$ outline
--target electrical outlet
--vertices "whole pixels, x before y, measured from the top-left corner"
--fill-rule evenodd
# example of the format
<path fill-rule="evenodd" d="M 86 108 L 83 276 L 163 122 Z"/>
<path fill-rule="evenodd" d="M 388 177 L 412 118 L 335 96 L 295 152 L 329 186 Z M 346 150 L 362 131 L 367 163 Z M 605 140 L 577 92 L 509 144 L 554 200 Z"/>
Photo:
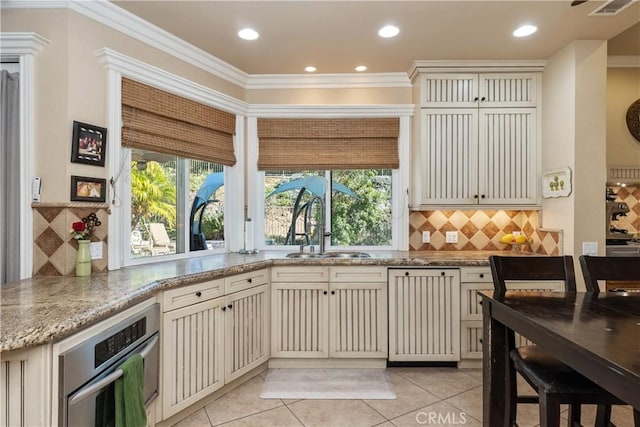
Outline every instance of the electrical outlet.
<path fill-rule="evenodd" d="M 596 256 L 598 255 L 598 242 L 582 242 L 582 253 L 583 255 Z"/>
<path fill-rule="evenodd" d="M 446 243 L 458 243 L 458 232 L 456 231 L 447 231 L 445 237 L 446 235 Z"/>
<path fill-rule="evenodd" d="M 422 234 L 422 242 L 425 243 L 430 243 L 430 231 L 423 231 Z"/>
<path fill-rule="evenodd" d="M 97 260 L 102 259 L 102 242 L 91 242 L 89 246 L 90 256 L 91 256 L 91 260 Z"/>

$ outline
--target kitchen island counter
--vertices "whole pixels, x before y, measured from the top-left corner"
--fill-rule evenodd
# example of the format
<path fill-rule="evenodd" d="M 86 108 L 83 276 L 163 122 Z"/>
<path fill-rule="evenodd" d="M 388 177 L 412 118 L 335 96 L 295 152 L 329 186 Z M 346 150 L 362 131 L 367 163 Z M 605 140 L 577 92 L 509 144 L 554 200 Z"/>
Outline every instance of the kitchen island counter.
<path fill-rule="evenodd" d="M 424 252 L 392 251 L 370 251 L 371 258 L 347 259 L 288 259 L 285 252 L 268 251 L 252 255 L 242 255 L 235 253 L 210 255 L 137 266 L 96 274 L 89 277 L 61 276 L 36 277 L 0 286 L 0 352 L 16 350 L 57 341 L 139 302 L 155 296 L 159 291 L 278 265 L 341 265 L 345 266 L 372 265 L 393 267 L 466 266 L 488 266 L 488 256 L 493 254 L 510 255 L 509 251 L 428 251 Z"/>

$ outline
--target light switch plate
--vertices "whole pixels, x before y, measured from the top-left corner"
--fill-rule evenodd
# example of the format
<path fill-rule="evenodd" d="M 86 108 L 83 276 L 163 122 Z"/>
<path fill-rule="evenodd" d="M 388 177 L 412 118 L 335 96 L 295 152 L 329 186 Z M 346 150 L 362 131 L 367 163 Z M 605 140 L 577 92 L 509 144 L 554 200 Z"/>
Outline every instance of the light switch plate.
<path fill-rule="evenodd" d="M 91 242 L 89 246 L 90 256 L 91 256 L 91 260 L 97 260 L 102 259 L 102 242 Z"/>
<path fill-rule="evenodd" d="M 423 231 L 422 234 L 422 242 L 425 243 L 430 243 L 430 231 Z"/>
<path fill-rule="evenodd" d="M 456 231 L 447 231 L 445 236 L 446 240 L 445 239 L 446 243 L 458 243 L 458 232 Z"/>
<path fill-rule="evenodd" d="M 582 245 L 582 251 L 583 255 L 596 256 L 598 255 L 598 242 L 583 242 Z"/>

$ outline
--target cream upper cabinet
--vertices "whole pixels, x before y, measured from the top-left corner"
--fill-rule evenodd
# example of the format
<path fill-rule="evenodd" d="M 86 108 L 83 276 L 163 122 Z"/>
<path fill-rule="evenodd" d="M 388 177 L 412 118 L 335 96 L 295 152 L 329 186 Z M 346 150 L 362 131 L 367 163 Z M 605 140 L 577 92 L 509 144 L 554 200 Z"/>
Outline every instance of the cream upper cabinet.
<path fill-rule="evenodd" d="M 471 73 L 423 73 L 420 77 L 420 108 L 471 108 L 476 107 L 485 108 L 508 107 L 535 107 L 537 103 L 537 73 L 487 73 L 483 74 Z"/>
<path fill-rule="evenodd" d="M 419 76 L 421 102 L 420 117 L 414 129 L 412 207 L 420 209 L 441 206 L 487 205 L 494 207 L 534 207 L 540 204 L 539 187 L 540 166 L 539 119 L 536 106 L 538 74 L 427 74 Z"/>

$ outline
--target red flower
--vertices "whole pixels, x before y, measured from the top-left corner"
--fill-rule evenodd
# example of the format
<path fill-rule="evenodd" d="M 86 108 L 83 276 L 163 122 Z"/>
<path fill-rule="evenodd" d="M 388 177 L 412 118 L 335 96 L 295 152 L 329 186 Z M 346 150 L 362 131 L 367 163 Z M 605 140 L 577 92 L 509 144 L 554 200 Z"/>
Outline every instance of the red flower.
<path fill-rule="evenodd" d="M 76 222 L 72 223 L 72 228 L 74 232 L 80 232 L 78 233 L 84 232 L 86 228 L 86 224 L 84 222 L 80 221 L 78 222 Z"/>

